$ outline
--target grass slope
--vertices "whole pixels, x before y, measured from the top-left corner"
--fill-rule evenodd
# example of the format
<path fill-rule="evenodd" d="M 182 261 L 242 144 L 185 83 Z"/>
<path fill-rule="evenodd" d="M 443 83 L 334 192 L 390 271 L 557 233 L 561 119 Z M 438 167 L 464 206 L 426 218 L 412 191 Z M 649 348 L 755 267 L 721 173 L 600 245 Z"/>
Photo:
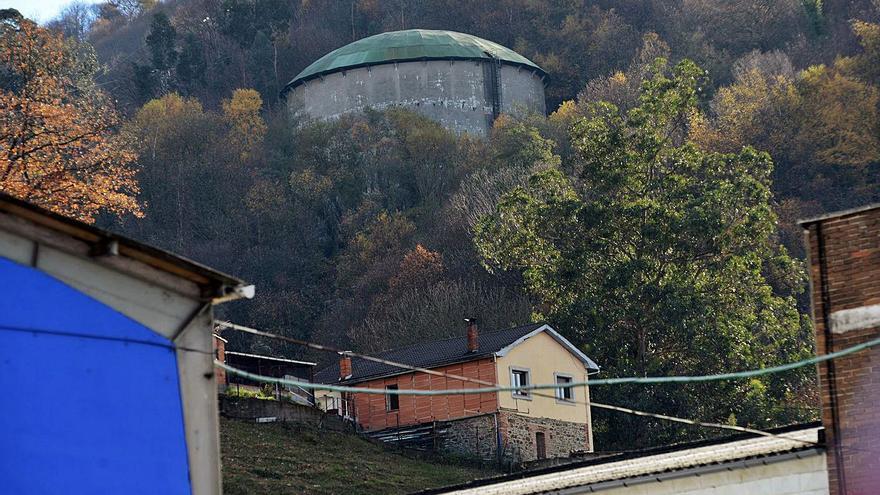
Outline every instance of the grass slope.
<path fill-rule="evenodd" d="M 280 423 L 258 424 L 221 418 L 221 439 L 224 493 L 228 495 L 253 494 L 400 494 L 461 482 L 493 474 L 472 468 L 412 459 L 389 452 L 352 434 L 335 433 L 305 426 Z"/>

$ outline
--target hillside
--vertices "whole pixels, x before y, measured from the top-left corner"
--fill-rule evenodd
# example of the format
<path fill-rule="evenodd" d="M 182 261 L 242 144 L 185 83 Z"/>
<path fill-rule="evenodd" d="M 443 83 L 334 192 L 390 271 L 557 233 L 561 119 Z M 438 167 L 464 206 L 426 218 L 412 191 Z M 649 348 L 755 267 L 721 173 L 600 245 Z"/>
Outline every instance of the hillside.
<path fill-rule="evenodd" d="M 462 466 L 417 460 L 392 453 L 353 435 L 319 430 L 311 427 L 281 423 L 260 424 L 224 419 L 221 422 L 221 439 L 224 491 L 227 495 L 292 494 L 333 494 L 346 493 L 369 494 L 404 494 L 431 487 L 437 487 L 491 475 L 492 472 Z"/>
<path fill-rule="evenodd" d="M 226 305 L 217 317 L 338 348 L 373 353 L 401 345 L 462 334 L 464 317 L 476 317 L 484 329 L 500 329 L 543 318 L 602 366 L 605 376 L 681 375 L 766 367 L 800 359 L 814 353 L 802 235 L 797 219 L 880 200 L 880 4 L 875 1 L 701 0 L 410 2 L 265 0 L 103 2 L 69 9 L 45 28 L 22 20 L 6 23 L 0 49 L 11 60 L 27 45 L 36 67 L 6 66 L 8 130 L 19 150 L 0 156 L 0 189 L 241 276 L 257 287 L 255 300 Z M 547 115 L 500 115 L 486 140 L 460 135 L 407 110 L 370 111 L 309 125 L 296 121 L 279 98 L 280 87 L 326 52 L 371 34 L 407 28 L 433 28 L 462 32 L 497 42 L 530 59 L 548 74 Z M 596 390 L 596 401 L 712 421 L 767 427 L 815 418 L 816 374 L 795 372 L 768 379 L 710 385 Z M 594 415 L 597 442 L 627 449 L 690 440 L 700 432 L 607 413 Z M 243 335 L 228 335 L 230 350 L 303 358 L 325 364 L 336 356 Z M 51 107 L 65 103 L 47 118 L 15 109 Z M 48 132 L 29 131 L 36 118 Z"/>

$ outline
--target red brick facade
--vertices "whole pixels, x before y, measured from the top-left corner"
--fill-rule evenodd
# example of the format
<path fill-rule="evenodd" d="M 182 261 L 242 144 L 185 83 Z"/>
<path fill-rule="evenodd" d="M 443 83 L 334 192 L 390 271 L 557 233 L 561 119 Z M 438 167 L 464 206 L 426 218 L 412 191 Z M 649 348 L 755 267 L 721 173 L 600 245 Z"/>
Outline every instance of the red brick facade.
<path fill-rule="evenodd" d="M 813 315 L 815 323 L 817 354 L 826 354 L 880 337 L 880 324 L 876 319 L 880 306 L 880 206 L 805 222 L 810 259 Z M 880 346 L 819 365 L 822 402 L 822 418 L 827 432 L 829 485 L 831 495 L 858 495 L 880 493 Z"/>
<path fill-rule="evenodd" d="M 354 394 L 354 402 L 356 421 L 367 430 L 373 430 L 447 420 L 498 411 L 497 395 L 493 393 L 484 394 L 429 396 L 399 396 L 397 410 L 389 410 L 389 400 L 385 395 L 373 394 Z M 479 388 L 478 384 L 450 378 L 419 373 L 408 373 L 401 375 L 360 383 L 356 386 L 384 389 L 388 386 L 397 385 L 399 389 L 444 390 L 468 388 Z M 437 371 L 479 380 L 496 384 L 495 365 L 491 357 L 480 360 L 436 368 Z"/>
<path fill-rule="evenodd" d="M 218 360 L 225 363 L 225 345 L 226 341 L 222 338 L 215 334 L 214 333 L 213 338 L 215 357 Z M 226 370 L 215 366 L 215 372 L 216 382 L 219 389 L 224 390 L 227 384 L 226 375 Z"/>

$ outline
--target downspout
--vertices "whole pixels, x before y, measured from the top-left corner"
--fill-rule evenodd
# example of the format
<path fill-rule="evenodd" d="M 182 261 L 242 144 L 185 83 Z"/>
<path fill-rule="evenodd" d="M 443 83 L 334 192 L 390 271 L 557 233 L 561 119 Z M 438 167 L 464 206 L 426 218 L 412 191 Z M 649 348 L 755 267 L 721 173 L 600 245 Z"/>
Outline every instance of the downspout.
<path fill-rule="evenodd" d="M 498 419 L 500 408 L 500 398 L 497 391 L 496 393 L 496 409 L 493 415 L 496 437 L 496 459 L 499 467 L 501 467 L 503 462 L 502 447 L 503 442 Z M 498 382 L 498 378 L 497 355 L 493 354 L 493 364 L 496 376 L 496 382 Z"/>
<path fill-rule="evenodd" d="M 589 452 L 593 452 L 594 448 L 592 424 L 591 401 L 589 385 L 585 385 L 584 388 L 586 416 L 586 424 L 588 439 L 588 443 L 587 447 Z M 585 381 L 589 381 L 590 374 L 588 369 L 585 375 Z"/>
<path fill-rule="evenodd" d="M 832 422 L 833 439 L 833 446 L 835 450 L 835 463 L 838 475 L 838 487 L 840 495 L 847 495 L 844 465 L 842 458 L 842 449 L 841 430 L 839 420 L 839 407 L 837 399 L 835 360 L 828 360 L 826 366 L 826 373 L 829 392 L 830 410 Z M 830 324 L 830 310 L 831 300 L 828 285 L 828 276 L 824 237 L 821 222 L 816 222 L 816 228 L 818 259 L 820 272 L 820 290 L 822 305 L 823 334 L 825 338 L 825 354 L 833 353 L 833 334 Z"/>

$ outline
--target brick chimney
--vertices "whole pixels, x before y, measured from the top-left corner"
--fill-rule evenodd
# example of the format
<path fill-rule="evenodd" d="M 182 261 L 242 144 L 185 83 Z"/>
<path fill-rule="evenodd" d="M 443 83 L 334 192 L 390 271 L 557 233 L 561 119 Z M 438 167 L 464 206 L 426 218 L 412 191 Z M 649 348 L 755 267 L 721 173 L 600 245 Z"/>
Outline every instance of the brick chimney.
<path fill-rule="evenodd" d="M 466 318 L 465 321 L 467 324 L 467 346 L 468 352 L 474 353 L 479 349 L 478 336 L 478 331 L 477 322 L 476 318 Z"/>
<path fill-rule="evenodd" d="M 880 204 L 830 215 L 801 222 L 806 231 L 812 292 L 812 302 L 817 354 L 828 354 L 880 337 Z M 880 442 L 880 369 L 880 347 L 872 348 L 819 364 L 820 391 L 827 449 L 827 466 L 830 495 L 851 495 L 875 493 L 880 484 L 880 458 L 875 451 Z"/>
<path fill-rule="evenodd" d="M 352 361 L 351 356 L 347 351 L 340 353 L 339 364 L 339 379 L 342 380 L 349 378 L 352 374 Z"/>

